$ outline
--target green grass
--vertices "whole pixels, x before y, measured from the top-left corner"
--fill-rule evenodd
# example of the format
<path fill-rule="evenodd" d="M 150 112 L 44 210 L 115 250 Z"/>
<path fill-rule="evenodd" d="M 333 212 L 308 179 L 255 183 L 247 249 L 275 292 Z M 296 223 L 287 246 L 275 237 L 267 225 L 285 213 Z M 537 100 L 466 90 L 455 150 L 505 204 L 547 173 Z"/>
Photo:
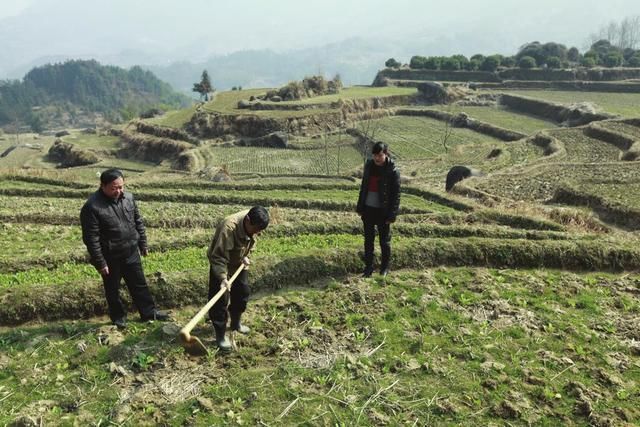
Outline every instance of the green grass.
<path fill-rule="evenodd" d="M 387 279 L 322 281 L 319 288 L 258 295 L 251 302 L 244 320 L 253 328 L 251 336 L 238 338 L 239 351 L 226 357 L 214 353 L 202 359 L 187 359 L 173 336 L 162 334 L 163 324 L 131 322 L 125 334 L 111 331 L 99 320 L 53 323 L 1 330 L 0 341 L 4 355 L 0 377 L 0 423 L 9 423 L 21 415 L 37 416 L 43 423 L 82 424 L 128 423 L 134 425 L 162 422 L 169 425 L 272 424 L 301 425 L 361 425 L 398 424 L 458 425 L 521 424 L 554 425 L 561 419 L 574 425 L 636 423 L 640 420 L 639 357 L 629 344 L 640 312 L 638 300 L 623 290 L 634 278 L 597 274 L 579 275 L 553 271 L 513 271 L 459 268 L 400 272 Z M 193 333 L 212 349 L 211 327 L 202 324 Z M 185 324 L 197 307 L 175 313 L 179 325 Z M 101 344 L 108 335 L 111 344 Z"/>
<path fill-rule="evenodd" d="M 455 114 L 462 112 L 466 113 L 469 117 L 500 127 L 529 135 L 544 129 L 552 129 L 558 127 L 554 122 L 548 121 L 532 116 L 511 111 L 511 110 L 496 106 L 492 107 L 472 106 L 441 106 L 439 110 L 448 112 Z"/>
<path fill-rule="evenodd" d="M 345 100 L 350 99 L 358 100 L 376 97 L 383 97 L 401 95 L 417 95 L 418 91 L 414 88 L 398 87 L 391 86 L 383 87 L 354 86 L 341 89 L 339 93 L 306 98 L 296 101 L 284 101 L 277 104 L 295 105 L 324 104 L 335 102 L 341 99 Z"/>
<path fill-rule="evenodd" d="M 186 123 L 188 123 L 195 112 L 197 107 L 195 104 L 194 106 L 187 108 L 179 110 L 172 110 L 167 112 L 160 116 L 149 119 L 143 120 L 146 122 L 157 125 L 166 127 L 170 127 L 179 129 L 183 128 Z"/>
<path fill-rule="evenodd" d="M 252 96 L 257 96 L 266 93 L 267 89 L 247 89 L 240 91 L 228 91 L 216 93 L 214 100 L 207 102 L 204 106 L 204 111 L 217 112 L 225 114 L 234 114 L 244 110 L 239 110 L 237 107 L 238 102 L 244 99 L 248 100 Z"/>
<path fill-rule="evenodd" d="M 337 150 L 338 147 L 343 148 L 356 144 L 356 139 L 345 132 L 340 132 L 331 134 L 321 135 L 318 137 L 290 136 L 288 143 L 288 147 L 294 149 L 323 149 L 327 147 L 332 151 Z"/>
<path fill-rule="evenodd" d="M 99 151 L 102 150 L 112 150 L 120 148 L 120 141 L 119 137 L 107 135 L 101 135 L 85 133 L 80 131 L 73 131 L 70 135 L 60 138 L 65 142 L 72 144 L 77 147 L 83 149 L 90 149 Z"/>
<path fill-rule="evenodd" d="M 391 151 L 399 160 L 414 160 L 433 159 L 445 155 L 445 147 L 443 143 L 445 128 L 445 123 L 432 118 L 404 116 L 394 116 L 381 119 L 373 120 L 369 126 L 369 134 L 374 133 L 374 138 L 383 140 L 389 143 Z M 446 144 L 450 150 L 454 150 L 458 146 L 484 145 L 496 143 L 500 140 L 466 129 L 460 128 L 451 128 L 451 134 Z"/>
<path fill-rule="evenodd" d="M 80 131 L 72 131 L 70 135 L 62 137 L 63 141 L 70 143 L 81 149 L 88 149 L 95 152 L 100 159 L 98 163 L 71 169 L 65 173 L 74 176 L 89 176 L 110 167 L 117 167 L 132 170 L 148 170 L 152 168 L 157 168 L 157 164 L 131 159 L 122 159 L 115 156 L 112 152 L 120 147 L 119 137 L 91 134 L 87 134 Z M 48 151 L 56 138 L 49 136 L 33 139 L 33 136 L 24 134 L 19 137 L 20 145 L 5 157 L 0 159 L 0 171 L 27 169 L 42 171 L 49 170 L 56 174 L 66 174 L 56 169 L 57 163 L 48 159 Z M 15 145 L 14 135 L 6 135 L 7 141 L 0 141 L 8 146 Z M 39 149 L 27 148 L 27 143 L 33 146 L 40 145 Z"/>
<path fill-rule="evenodd" d="M 305 235 L 290 237 L 264 238 L 260 240 L 261 253 L 254 257 L 258 262 L 265 255 L 275 257 L 291 256 L 293 254 L 318 254 L 324 250 L 349 247 L 355 248 L 361 246 L 362 237 L 351 235 Z M 60 264 L 51 270 L 45 268 L 36 268 L 15 273 L 0 273 L 0 287 L 41 285 L 52 286 L 97 279 L 97 274 L 93 266 L 86 264 L 78 264 L 72 262 Z M 186 271 L 195 269 L 204 270 L 208 263 L 206 256 L 206 246 L 194 246 L 185 248 L 157 253 L 152 253 L 143 260 L 147 276 L 159 271 L 165 273 Z M 175 236 L 183 230 L 174 230 Z"/>
<path fill-rule="evenodd" d="M 273 190 L 263 189 L 249 189 L 244 191 L 219 189 L 211 190 L 182 190 L 178 192 L 174 189 L 157 189 L 137 192 L 138 201 L 142 215 L 147 216 L 156 223 L 161 223 L 163 218 L 187 217 L 192 215 L 193 211 L 202 212 L 196 216 L 207 215 L 210 208 L 197 204 L 145 201 L 146 194 L 156 197 L 161 194 L 180 196 L 184 200 L 199 200 L 203 202 L 215 198 L 236 205 L 249 205 L 259 203 L 269 206 L 281 205 L 286 207 L 288 201 L 303 208 L 304 202 L 330 205 L 336 207 L 328 210 L 344 210 L 351 205 L 354 211 L 358 196 L 358 187 L 354 186 L 349 189 L 329 189 L 325 190 L 307 189 L 277 189 Z M 42 215 L 48 211 L 53 217 L 61 214 L 60 204 L 65 203 L 62 212 L 78 212 L 85 199 L 92 191 L 87 189 L 69 190 L 65 197 L 77 197 L 69 202 L 63 202 L 47 199 L 47 193 L 66 189 L 48 184 L 37 184 L 18 181 L 0 181 L 0 188 L 15 191 L 42 190 L 44 195 L 41 199 L 30 197 L 24 201 L 22 213 Z M 411 194 L 402 194 L 402 210 L 419 210 L 437 212 L 452 212 L 451 208 Z M 0 201 L 0 213 L 10 217 L 15 213 L 11 202 L 22 200 L 11 196 L 1 196 Z M 222 212 L 215 202 L 214 209 L 218 215 Z M 150 203 L 148 212 L 145 203 Z M 170 206 L 176 206 L 175 210 Z"/>
<path fill-rule="evenodd" d="M 0 272 L 24 270 L 40 266 L 48 268 L 53 268 L 66 262 L 86 262 L 87 255 L 86 248 L 82 240 L 82 233 L 80 225 L 72 226 L 37 224 L 8 224 L 1 225 L 2 235 L 0 239 L 0 243 L 4 249 L 0 255 Z M 152 250 L 164 250 L 175 247 L 184 247 L 190 244 L 206 244 L 212 235 L 212 228 L 205 229 L 192 227 L 167 229 L 147 228 L 147 237 Z"/>
<path fill-rule="evenodd" d="M 445 175 L 453 165 L 468 165 L 486 173 L 519 164 L 527 163 L 542 157 L 542 149 L 525 141 L 506 142 L 463 128 L 448 128 L 451 133 L 446 140 L 446 148 L 443 143 L 447 129 L 444 122 L 425 117 L 395 116 L 373 121 L 369 124 L 360 126 L 360 130 L 365 130 L 374 137 L 389 144 L 392 156 L 397 159 L 403 174 L 413 176 L 438 188 L 444 188 Z M 500 149 L 503 153 L 497 158 L 489 159 L 488 155 L 495 149 Z"/>
<path fill-rule="evenodd" d="M 358 150 L 350 145 L 341 146 L 339 149 L 334 147 L 326 151 L 322 148 L 303 150 L 290 150 L 256 147 L 225 147 L 209 145 L 193 150 L 199 167 L 220 167 L 225 166 L 231 175 L 247 173 L 276 174 L 309 174 L 344 175 L 363 164 L 362 156 Z"/>
<path fill-rule="evenodd" d="M 598 123 L 598 125 L 607 129 L 624 134 L 628 136 L 637 140 L 640 140 L 640 127 L 624 123 L 617 121 L 603 121 Z"/>
<path fill-rule="evenodd" d="M 605 200 L 620 206 L 626 206 L 631 208 L 640 210 L 640 181 L 629 183 L 619 183 L 587 181 L 587 182 L 580 182 L 580 191 L 583 192 L 601 197 Z"/>
<path fill-rule="evenodd" d="M 313 116 L 324 113 L 332 111 L 326 108 L 309 110 L 310 111 L 302 110 L 297 111 L 287 110 L 258 110 L 238 109 L 237 105 L 240 100 L 248 100 L 252 95 L 256 96 L 266 93 L 267 89 L 247 89 L 249 90 L 221 92 L 217 94 L 214 100 L 204 104 L 203 109 L 205 112 L 235 115 L 254 115 L 262 117 L 269 117 L 280 118 Z"/>
<path fill-rule="evenodd" d="M 613 93 L 593 92 L 538 90 L 509 90 L 508 93 L 512 93 L 516 95 L 523 95 L 529 97 L 558 103 L 569 104 L 580 102 L 592 102 L 601 107 L 604 111 L 626 117 L 640 117 L 640 93 Z"/>
<path fill-rule="evenodd" d="M 566 150 L 566 160 L 576 162 L 615 162 L 620 160 L 621 150 L 614 145 L 605 142 L 601 140 L 589 137 L 584 134 L 581 129 L 563 129 L 556 131 L 549 131 L 549 134 L 557 138 L 563 143 Z"/>
<path fill-rule="evenodd" d="M 224 114 L 252 114 L 260 116 L 275 117 L 297 117 L 321 114 L 329 112 L 334 110 L 326 108 L 321 108 L 309 110 L 289 110 L 285 111 L 273 110 L 256 110 L 238 109 L 237 105 L 240 100 L 247 100 L 252 96 L 258 96 L 266 93 L 268 89 L 248 89 L 250 90 L 219 92 L 216 96 L 214 100 L 209 102 L 204 105 L 204 111 L 213 112 Z M 282 102 L 277 104 L 295 105 L 326 104 L 343 99 L 362 99 L 398 95 L 409 95 L 417 93 L 417 89 L 411 88 L 385 87 L 381 88 L 373 87 L 355 86 L 356 87 L 344 88 L 339 94 L 326 95 L 310 98 L 306 98 L 299 101 Z"/>
<path fill-rule="evenodd" d="M 635 186 L 640 180 L 640 172 L 635 164 L 626 162 L 598 164 L 582 164 L 558 162 L 559 163 L 541 164 L 524 173 L 520 172 L 515 172 L 511 174 L 497 174 L 474 183 L 476 187 L 493 194 L 517 200 L 545 200 L 553 196 L 555 189 L 563 183 L 567 183 L 578 188 L 587 188 L 594 187 L 595 194 L 605 197 L 609 194 L 618 199 L 626 197 L 625 205 L 638 206 L 639 197 L 636 193 Z M 628 195 L 625 196 L 625 187 L 628 187 Z M 598 186 L 596 191 L 594 186 Z"/>
<path fill-rule="evenodd" d="M 21 135 L 19 145 L 7 155 L 0 159 L 0 170 L 25 167 L 43 169 L 51 169 L 55 168 L 55 163 L 46 161 L 45 157 L 50 146 L 53 142 L 53 138 L 41 138 L 37 140 L 31 140 Z M 25 144 L 40 144 L 41 148 L 34 149 L 26 147 Z M 15 140 L 12 140 L 6 147 L 15 145 Z"/>

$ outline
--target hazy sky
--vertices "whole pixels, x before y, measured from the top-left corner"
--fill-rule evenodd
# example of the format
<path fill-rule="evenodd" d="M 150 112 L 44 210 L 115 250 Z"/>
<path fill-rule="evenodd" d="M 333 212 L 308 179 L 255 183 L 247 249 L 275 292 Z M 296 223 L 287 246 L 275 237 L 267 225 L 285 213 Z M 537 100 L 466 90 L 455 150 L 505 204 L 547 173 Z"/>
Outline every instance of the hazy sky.
<path fill-rule="evenodd" d="M 269 48 L 279 51 L 327 44 L 354 37 L 395 42 L 400 52 L 405 44 L 413 46 L 428 45 L 435 40 L 448 40 L 447 50 L 454 46 L 457 52 L 415 52 L 415 54 L 494 53 L 512 54 L 517 47 L 528 41 L 555 41 L 584 48 L 588 35 L 610 21 L 640 14 L 640 0 L 602 0 L 595 2 L 580 0 L 483 0 L 460 0 L 456 1 L 428 0 L 326 0 L 318 1 L 286 0 L 0 0 L 0 79 L 9 71 L 46 57 L 69 56 L 107 58 L 127 52 L 142 63 L 168 63 L 178 60 L 201 60 L 213 54 L 224 54 L 240 50 Z"/>

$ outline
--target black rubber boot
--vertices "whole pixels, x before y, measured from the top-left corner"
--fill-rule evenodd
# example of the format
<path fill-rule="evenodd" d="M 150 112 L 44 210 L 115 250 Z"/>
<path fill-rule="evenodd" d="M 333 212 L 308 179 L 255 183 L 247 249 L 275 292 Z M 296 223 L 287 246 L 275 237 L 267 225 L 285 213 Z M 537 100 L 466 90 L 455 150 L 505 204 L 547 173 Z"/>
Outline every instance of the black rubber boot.
<path fill-rule="evenodd" d="M 230 328 L 232 331 L 236 331 L 242 334 L 247 334 L 250 332 L 250 328 L 249 328 L 241 323 L 240 318 L 241 318 L 241 314 L 237 313 L 230 313 Z"/>
<path fill-rule="evenodd" d="M 372 266 L 367 266 L 363 271 L 362 277 L 365 278 L 371 277 L 372 274 L 374 269 L 373 268 Z"/>
<path fill-rule="evenodd" d="M 230 352 L 232 351 L 232 347 L 230 341 L 226 339 L 225 329 L 215 328 L 216 340 L 216 345 L 221 352 L 226 353 Z"/>

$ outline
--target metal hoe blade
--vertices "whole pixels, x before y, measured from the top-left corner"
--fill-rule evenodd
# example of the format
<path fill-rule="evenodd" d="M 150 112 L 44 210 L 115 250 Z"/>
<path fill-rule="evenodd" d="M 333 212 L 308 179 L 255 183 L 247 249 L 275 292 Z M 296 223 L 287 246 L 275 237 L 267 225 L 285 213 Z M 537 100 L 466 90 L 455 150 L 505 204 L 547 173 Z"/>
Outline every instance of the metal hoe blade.
<path fill-rule="evenodd" d="M 190 335 L 190 333 L 193 328 L 208 312 L 223 294 L 227 292 L 227 288 L 223 287 L 209 300 L 205 306 L 201 308 L 197 314 L 189 321 L 187 325 L 180 330 L 179 335 L 179 339 L 187 353 L 193 356 L 203 356 L 209 353 L 203 343 L 195 336 Z M 229 290 L 231 285 L 245 267 L 245 265 L 240 265 L 233 275 L 229 280 Z"/>
<path fill-rule="evenodd" d="M 207 349 L 198 337 L 187 334 L 182 334 L 182 332 L 179 336 L 183 347 L 184 347 L 186 353 L 192 356 L 203 356 L 209 353 Z"/>

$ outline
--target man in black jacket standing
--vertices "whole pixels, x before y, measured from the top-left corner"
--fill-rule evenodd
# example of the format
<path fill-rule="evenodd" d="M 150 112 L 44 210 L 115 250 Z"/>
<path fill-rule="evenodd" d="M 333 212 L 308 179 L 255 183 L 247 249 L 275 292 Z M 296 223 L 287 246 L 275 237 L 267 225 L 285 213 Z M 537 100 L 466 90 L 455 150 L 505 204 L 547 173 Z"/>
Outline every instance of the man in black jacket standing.
<path fill-rule="evenodd" d="M 124 177 L 119 169 L 110 169 L 103 172 L 100 177 L 100 188 L 88 198 L 81 211 L 80 217 L 82 226 L 83 240 L 90 254 L 91 262 L 102 276 L 105 293 L 111 320 L 120 330 L 126 327 L 126 313 L 119 295 L 120 281 L 124 279 L 134 303 L 138 310 L 143 321 L 150 320 L 169 320 L 167 312 L 157 310 L 144 276 L 140 255 L 146 256 L 148 251 L 145 228 L 132 194 L 124 191 Z"/>
<path fill-rule="evenodd" d="M 384 276 L 388 275 L 391 253 L 390 236 L 390 224 L 394 222 L 398 213 L 400 200 L 400 177 L 399 172 L 388 154 L 388 146 L 381 142 L 376 142 L 372 150 L 372 158 L 366 162 L 357 205 L 357 212 L 361 216 L 364 226 L 364 256 L 365 266 L 362 277 L 370 277 L 373 272 L 373 263 L 375 230 L 377 226 L 381 250 L 381 257 L 380 274 Z"/>

